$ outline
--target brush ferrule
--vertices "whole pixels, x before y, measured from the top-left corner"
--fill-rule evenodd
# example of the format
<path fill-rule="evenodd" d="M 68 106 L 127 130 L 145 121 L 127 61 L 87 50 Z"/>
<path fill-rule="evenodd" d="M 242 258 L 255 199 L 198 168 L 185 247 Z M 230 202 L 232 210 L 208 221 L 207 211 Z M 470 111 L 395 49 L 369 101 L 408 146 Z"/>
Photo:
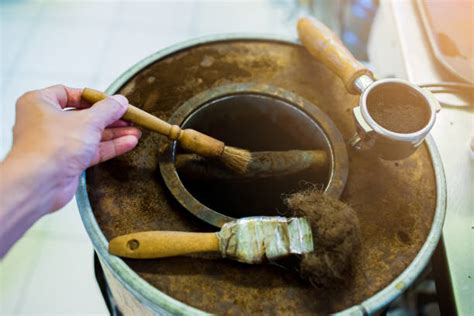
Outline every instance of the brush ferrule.
<path fill-rule="evenodd" d="M 223 257 L 228 257 L 241 262 L 250 263 L 260 263 L 268 260 L 272 260 L 292 254 L 302 254 L 314 251 L 313 240 L 310 226 L 305 218 L 298 218 L 272 217 L 259 216 L 239 219 L 239 220 L 224 224 L 218 235 L 220 242 L 220 251 Z"/>

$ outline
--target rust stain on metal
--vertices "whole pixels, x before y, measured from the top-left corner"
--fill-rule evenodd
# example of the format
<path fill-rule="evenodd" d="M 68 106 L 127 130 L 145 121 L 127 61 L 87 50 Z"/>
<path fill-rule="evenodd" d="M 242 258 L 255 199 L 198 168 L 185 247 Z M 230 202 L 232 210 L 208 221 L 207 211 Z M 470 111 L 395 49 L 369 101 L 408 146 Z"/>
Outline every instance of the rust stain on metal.
<path fill-rule="evenodd" d="M 350 173 L 342 199 L 356 210 L 360 221 L 362 236 L 362 248 L 355 264 L 356 273 L 344 289 L 317 289 L 299 278 L 296 273 L 268 265 L 249 265 L 210 257 L 172 258 L 161 260 L 127 260 L 129 266 L 152 285 L 169 295 L 190 305 L 213 313 L 233 315 L 244 314 L 325 314 L 349 307 L 366 299 L 384 287 L 403 271 L 416 255 L 425 240 L 430 228 L 435 208 L 435 183 L 430 158 L 425 146 L 421 146 L 415 154 L 406 160 L 395 162 L 383 161 L 365 153 L 349 151 Z M 313 103 L 330 116 L 347 141 L 355 131 L 350 111 L 357 99 L 346 92 L 343 83 L 322 65 L 312 59 L 301 46 L 273 42 L 237 41 L 201 45 L 175 54 L 153 64 L 138 74 L 121 90 L 133 104 L 142 107 L 166 120 L 184 102 L 202 91 L 225 84 L 251 82 L 277 86 L 301 96 Z M 133 152 L 88 170 L 87 176 L 89 197 L 99 224 L 108 238 L 137 231 L 156 230 L 212 231 L 217 229 L 202 222 L 181 207 L 165 186 L 159 172 L 161 136 L 144 131 L 140 144 Z"/>

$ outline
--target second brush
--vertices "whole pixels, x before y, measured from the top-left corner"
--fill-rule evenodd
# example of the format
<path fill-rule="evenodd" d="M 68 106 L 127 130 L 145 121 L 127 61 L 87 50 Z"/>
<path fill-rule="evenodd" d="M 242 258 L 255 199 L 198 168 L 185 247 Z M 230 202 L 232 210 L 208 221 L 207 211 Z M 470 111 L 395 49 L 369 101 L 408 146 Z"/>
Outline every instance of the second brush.
<path fill-rule="evenodd" d="M 305 218 L 288 218 L 277 216 L 269 217 L 258 216 L 239 219 L 225 224 L 218 233 L 203 233 L 168 231 L 149 231 L 132 233 L 116 237 L 109 242 L 109 252 L 118 256 L 139 259 L 147 259 L 168 257 L 207 252 L 220 252 L 221 256 L 247 263 L 261 263 L 268 260 L 273 260 L 293 254 L 302 254 L 309 253 L 314 251 L 313 239 L 310 226 Z"/>
<path fill-rule="evenodd" d="M 326 152 L 322 150 L 289 150 L 287 151 L 273 151 L 251 152 L 251 158 L 245 171 L 243 172 L 236 172 L 228 168 L 219 161 L 208 159 L 192 154 L 178 154 L 176 157 L 176 167 L 179 172 L 192 179 L 201 179 L 238 180 L 248 180 L 269 178 L 294 174 L 309 169 L 320 170 L 328 165 L 328 156 Z"/>

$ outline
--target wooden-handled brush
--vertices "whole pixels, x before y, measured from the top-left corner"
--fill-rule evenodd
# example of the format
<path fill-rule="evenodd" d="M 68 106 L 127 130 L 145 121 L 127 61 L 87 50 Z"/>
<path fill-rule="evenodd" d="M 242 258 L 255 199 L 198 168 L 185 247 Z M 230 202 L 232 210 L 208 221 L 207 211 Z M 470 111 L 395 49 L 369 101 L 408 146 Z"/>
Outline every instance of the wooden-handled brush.
<path fill-rule="evenodd" d="M 223 163 L 230 168 L 238 172 L 244 172 L 251 158 L 251 154 L 245 150 L 225 145 L 223 142 L 192 129 L 182 129 L 176 125 L 172 125 L 162 120 L 155 116 L 129 104 L 126 112 L 122 118 L 126 120 L 148 129 L 159 133 L 167 137 L 172 140 L 177 140 L 182 148 L 204 157 L 213 157 L 220 158 Z M 108 97 L 106 94 L 100 91 L 88 88 L 84 88 L 82 94 L 82 99 L 92 104 L 100 101 Z"/>
<path fill-rule="evenodd" d="M 305 254 L 313 251 L 313 240 L 310 226 L 305 218 L 294 218 L 257 216 L 240 219 L 224 224 L 219 232 L 213 233 L 202 233 L 167 231 L 150 231 L 133 233 L 116 237 L 109 242 L 109 253 L 123 257 L 142 259 L 158 258 L 185 255 L 193 253 L 212 252 L 219 252 L 224 257 L 247 263 L 259 263 L 294 254 Z"/>

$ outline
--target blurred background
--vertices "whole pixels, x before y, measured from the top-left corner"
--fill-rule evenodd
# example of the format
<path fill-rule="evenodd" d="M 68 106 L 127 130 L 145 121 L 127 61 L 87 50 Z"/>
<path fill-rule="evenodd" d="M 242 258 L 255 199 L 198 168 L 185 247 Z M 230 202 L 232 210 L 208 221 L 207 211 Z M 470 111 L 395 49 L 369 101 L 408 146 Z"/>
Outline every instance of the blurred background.
<path fill-rule="evenodd" d="M 439 77 L 422 77 L 420 73 L 427 75 L 426 69 L 421 71 L 407 62 L 412 55 L 406 48 L 413 39 L 403 37 L 416 10 L 410 0 L 401 0 L 392 2 L 371 0 L 326 0 L 194 1 L 190 0 L 166 1 L 4 1 L 0 2 L 1 105 L 0 114 L 0 155 L 2 159 L 11 147 L 12 139 L 11 130 L 14 123 L 14 105 L 17 98 L 26 91 L 60 83 L 75 87 L 92 87 L 104 90 L 123 72 L 146 56 L 171 45 L 196 37 L 219 33 L 251 33 L 276 34 L 296 39 L 295 21 L 302 15 L 313 15 L 331 27 L 342 39 L 355 56 L 369 65 L 382 77 L 395 76 L 417 81 L 439 80 Z M 93 248 L 83 227 L 74 199 L 62 210 L 40 220 L 14 247 L 0 263 L 0 315 L 105 315 L 109 314 L 94 277 Z M 439 314 L 434 283 L 429 268 L 423 278 L 387 311 L 391 315 Z M 442 136 L 455 124 L 463 126 L 464 135 L 472 134 L 472 123 L 466 122 L 466 117 L 455 114 L 442 118 L 439 131 L 433 131 L 442 152 L 452 151 L 451 155 L 469 152 L 467 137 L 459 141 L 459 146 Z M 456 169 L 447 165 L 448 176 L 456 177 Z M 456 220 L 447 218 L 447 226 L 455 227 Z M 418 30 L 410 36 L 423 36 L 418 23 Z M 454 78 L 444 70 L 441 75 Z M 466 184 L 457 184 L 469 189 L 470 183 Z M 468 206 L 473 198 L 467 198 Z"/>

